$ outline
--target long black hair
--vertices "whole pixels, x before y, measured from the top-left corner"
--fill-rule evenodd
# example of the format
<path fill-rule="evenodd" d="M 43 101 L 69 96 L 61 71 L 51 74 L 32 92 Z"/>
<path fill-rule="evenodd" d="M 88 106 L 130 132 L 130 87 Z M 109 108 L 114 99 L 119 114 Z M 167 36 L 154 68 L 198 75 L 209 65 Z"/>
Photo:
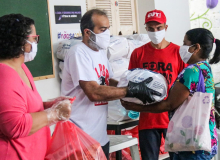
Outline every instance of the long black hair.
<path fill-rule="evenodd" d="M 212 50 L 213 46 L 213 43 L 217 44 L 216 45 L 216 49 L 214 55 L 210 60 L 209 63 L 212 64 L 218 63 L 220 60 L 220 41 L 219 39 L 215 39 L 213 35 L 209 30 L 202 28 L 195 28 L 195 29 L 188 30 L 186 34 L 189 41 L 191 41 L 191 44 L 196 44 L 196 43 L 200 44 L 202 51 L 201 58 L 206 59 L 208 59 Z"/>

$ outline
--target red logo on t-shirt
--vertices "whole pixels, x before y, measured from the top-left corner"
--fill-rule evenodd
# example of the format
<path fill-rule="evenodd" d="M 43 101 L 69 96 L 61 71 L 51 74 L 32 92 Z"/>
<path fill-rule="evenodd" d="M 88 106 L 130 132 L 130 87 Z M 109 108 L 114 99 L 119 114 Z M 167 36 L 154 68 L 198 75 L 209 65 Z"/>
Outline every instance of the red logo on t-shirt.
<path fill-rule="evenodd" d="M 106 65 L 103 65 L 99 64 L 99 69 L 95 68 L 95 70 L 99 79 L 100 83 L 100 85 L 107 85 L 108 87 L 109 83 L 109 74 L 108 69 L 104 66 Z"/>
<path fill-rule="evenodd" d="M 99 64 L 99 68 L 97 69 L 96 67 L 95 70 L 96 72 L 99 80 L 99 84 L 102 85 L 107 85 L 108 87 L 109 83 L 109 74 L 108 69 L 104 66 L 106 65 Z M 101 102 L 95 102 L 95 106 L 101 105 L 105 105 L 109 103 L 105 101 Z"/>

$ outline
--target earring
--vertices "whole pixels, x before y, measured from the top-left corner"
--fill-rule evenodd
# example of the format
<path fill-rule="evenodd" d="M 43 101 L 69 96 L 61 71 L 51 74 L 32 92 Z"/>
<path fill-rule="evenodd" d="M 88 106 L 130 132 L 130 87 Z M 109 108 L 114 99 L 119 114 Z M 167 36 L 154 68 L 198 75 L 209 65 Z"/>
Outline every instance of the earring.
<path fill-rule="evenodd" d="M 21 50 L 24 51 L 23 47 L 22 46 Z"/>

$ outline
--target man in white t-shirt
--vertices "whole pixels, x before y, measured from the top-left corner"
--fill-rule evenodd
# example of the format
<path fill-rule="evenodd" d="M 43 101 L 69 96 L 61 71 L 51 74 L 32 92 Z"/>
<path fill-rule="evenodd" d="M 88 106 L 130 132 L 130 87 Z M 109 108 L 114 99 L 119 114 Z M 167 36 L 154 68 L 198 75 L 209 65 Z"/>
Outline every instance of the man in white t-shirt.
<path fill-rule="evenodd" d="M 134 92 L 126 87 L 121 88 L 117 88 L 117 81 L 110 78 L 113 76 L 111 68 L 105 52 L 105 50 L 108 46 L 110 41 L 110 33 L 109 28 L 110 26 L 108 18 L 105 12 L 97 9 L 92 9 L 84 14 L 81 20 L 81 30 L 83 37 L 83 41 L 77 44 L 70 49 L 64 60 L 63 79 L 62 77 L 61 93 L 62 95 L 76 97 L 72 109 L 70 120 L 78 126 L 84 131 L 100 143 L 107 158 L 108 157 L 109 149 L 109 140 L 107 136 L 107 112 L 108 110 L 107 105 L 109 101 L 122 98 L 126 96 L 126 94 L 130 96 L 134 96 Z M 135 87 L 135 92 L 137 90 Z"/>
<path fill-rule="evenodd" d="M 76 99 L 72 108 L 71 116 L 70 120 L 73 122 L 88 134 L 100 143 L 106 155 L 108 154 L 109 150 L 109 140 L 107 136 L 107 113 L 108 109 L 107 107 L 108 101 L 117 99 L 125 97 L 126 93 L 126 88 L 122 88 L 110 87 L 117 85 L 117 81 L 110 78 L 113 76 L 112 70 L 109 63 L 106 55 L 105 50 L 108 46 L 110 41 L 110 34 L 109 29 L 110 25 L 106 13 L 97 9 L 93 9 L 84 14 L 81 20 L 81 29 L 83 37 L 83 41 L 76 45 L 72 47 L 66 56 L 64 60 L 64 65 L 62 82 L 61 89 L 61 94 L 67 96 L 76 96 Z"/>

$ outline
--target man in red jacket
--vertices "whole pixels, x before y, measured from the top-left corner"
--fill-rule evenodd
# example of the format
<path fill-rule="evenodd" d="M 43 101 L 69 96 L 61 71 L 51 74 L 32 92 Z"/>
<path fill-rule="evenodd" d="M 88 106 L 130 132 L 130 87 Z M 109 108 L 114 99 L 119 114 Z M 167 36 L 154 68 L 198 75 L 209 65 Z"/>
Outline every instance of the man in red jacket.
<path fill-rule="evenodd" d="M 138 68 L 143 68 L 157 72 L 162 74 L 167 79 L 168 85 L 168 91 L 180 72 L 186 67 L 179 54 L 179 46 L 165 40 L 165 34 L 168 27 L 166 24 L 166 16 L 162 11 L 158 10 L 154 10 L 147 13 L 145 19 L 146 29 L 151 40 L 152 41 L 134 50 L 131 56 L 129 67 L 129 69 Z M 144 113 L 140 113 L 139 126 L 139 139 L 140 147 L 142 158 L 142 160 L 158 160 L 159 152 L 161 141 L 162 133 L 165 138 L 167 130 L 169 121 L 167 112 L 157 114 L 153 113 L 146 113 L 142 112 Z"/>

